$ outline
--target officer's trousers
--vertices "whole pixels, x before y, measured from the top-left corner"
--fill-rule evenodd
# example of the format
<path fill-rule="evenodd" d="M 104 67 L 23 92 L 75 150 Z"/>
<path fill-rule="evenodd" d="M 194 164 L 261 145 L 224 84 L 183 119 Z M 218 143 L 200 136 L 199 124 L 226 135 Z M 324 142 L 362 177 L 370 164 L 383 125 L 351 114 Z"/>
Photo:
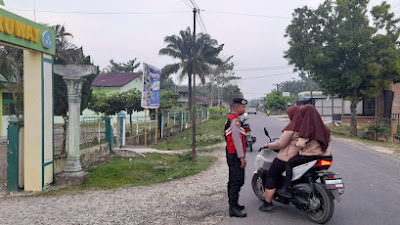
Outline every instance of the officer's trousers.
<path fill-rule="evenodd" d="M 240 190 L 244 183 L 244 169 L 241 168 L 241 164 L 240 159 L 236 157 L 238 156 L 235 154 L 226 154 L 229 171 L 228 192 L 229 203 L 230 207 L 236 207 L 238 206 L 239 194 Z"/>

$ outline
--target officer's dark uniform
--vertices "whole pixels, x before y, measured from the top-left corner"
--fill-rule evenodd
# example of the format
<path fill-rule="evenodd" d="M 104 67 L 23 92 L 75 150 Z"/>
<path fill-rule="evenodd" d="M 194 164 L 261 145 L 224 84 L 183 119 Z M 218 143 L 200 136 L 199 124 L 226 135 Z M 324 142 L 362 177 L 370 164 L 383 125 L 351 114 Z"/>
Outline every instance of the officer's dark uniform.
<path fill-rule="evenodd" d="M 240 158 L 244 158 L 246 149 L 245 138 L 245 130 L 241 125 L 239 117 L 237 114 L 231 113 L 228 118 L 225 127 L 226 152 L 227 161 L 229 169 L 228 194 L 230 209 L 230 216 L 238 216 L 243 217 L 247 215 L 239 211 L 245 207 L 238 205 L 239 193 L 241 187 L 244 183 L 244 168 L 241 168 L 241 163 Z M 247 101 L 243 99 L 234 99 L 233 104 L 239 104 L 246 105 Z"/>

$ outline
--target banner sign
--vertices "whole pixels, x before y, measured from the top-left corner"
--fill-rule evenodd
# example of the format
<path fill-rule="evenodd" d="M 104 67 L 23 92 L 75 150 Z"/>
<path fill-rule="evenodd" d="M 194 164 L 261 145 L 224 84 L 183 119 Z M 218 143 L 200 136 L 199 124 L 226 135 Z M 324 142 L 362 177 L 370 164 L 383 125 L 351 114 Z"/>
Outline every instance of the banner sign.
<path fill-rule="evenodd" d="M 157 68 L 148 64 L 143 63 L 143 87 L 141 104 L 142 108 L 150 108 L 152 109 L 159 108 L 160 104 L 160 69 Z"/>

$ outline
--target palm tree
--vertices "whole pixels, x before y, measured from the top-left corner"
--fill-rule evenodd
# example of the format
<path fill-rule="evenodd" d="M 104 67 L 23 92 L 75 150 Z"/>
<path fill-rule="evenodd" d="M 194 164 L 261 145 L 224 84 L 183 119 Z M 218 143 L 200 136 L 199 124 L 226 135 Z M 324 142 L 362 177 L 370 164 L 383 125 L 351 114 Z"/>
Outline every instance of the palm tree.
<path fill-rule="evenodd" d="M 185 30 L 181 30 L 178 35 L 173 35 L 165 37 L 164 41 L 168 44 L 166 48 L 161 49 L 159 52 L 160 55 L 167 55 L 179 60 L 181 62 L 166 65 L 162 70 L 161 73 L 162 78 L 165 78 L 174 73 L 178 73 L 178 77 L 181 81 L 187 74 L 188 78 L 189 100 L 189 108 L 192 113 L 193 122 L 192 129 L 192 148 L 193 154 L 192 161 L 195 161 L 195 148 L 196 144 L 195 135 L 196 126 L 195 121 L 196 117 L 195 100 L 195 89 L 196 81 L 195 83 L 196 74 L 204 85 L 207 76 L 211 73 L 211 65 L 221 65 L 222 61 L 218 56 L 223 48 L 223 44 L 219 46 L 217 40 L 212 39 L 210 35 L 201 33 L 197 34 L 194 39 L 194 35 L 189 27 Z M 192 89 L 192 77 L 193 79 L 193 92 Z"/>
<path fill-rule="evenodd" d="M 223 44 L 219 46 L 217 41 L 207 34 L 200 33 L 196 35 L 196 50 L 194 51 L 194 46 L 193 35 L 189 27 L 185 30 L 180 30 L 179 35 L 173 35 L 165 37 L 164 41 L 168 44 L 166 48 L 161 49 L 159 52 L 160 55 L 167 55 L 179 60 L 181 62 L 166 65 L 161 71 L 162 78 L 166 78 L 173 74 L 178 73 L 179 80 L 183 80 L 186 76 L 188 77 L 189 97 L 189 107 L 191 110 L 192 102 L 192 74 L 198 75 L 202 83 L 205 83 L 206 77 L 211 71 L 211 65 L 219 65 L 222 61 L 218 57 L 219 52 L 223 50 Z M 193 59 L 194 53 L 196 56 L 196 60 Z"/>
<path fill-rule="evenodd" d="M 212 106 L 213 92 L 214 82 L 217 89 L 217 92 L 218 104 L 220 104 L 220 86 L 224 87 L 223 86 L 233 80 L 240 79 L 239 77 L 234 76 L 234 74 L 232 71 L 234 67 L 234 63 L 231 61 L 233 57 L 233 55 L 222 61 L 222 63 L 213 68 L 212 72 L 209 77 L 210 81 L 210 96 L 211 101 L 210 102 L 210 106 Z"/>

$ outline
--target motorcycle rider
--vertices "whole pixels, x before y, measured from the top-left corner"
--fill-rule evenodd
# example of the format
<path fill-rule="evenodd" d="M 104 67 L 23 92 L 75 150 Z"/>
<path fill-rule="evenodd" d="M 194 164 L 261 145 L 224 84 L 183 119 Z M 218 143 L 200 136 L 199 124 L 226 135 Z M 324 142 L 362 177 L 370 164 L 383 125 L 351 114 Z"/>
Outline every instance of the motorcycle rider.
<path fill-rule="evenodd" d="M 272 163 L 268 171 L 268 175 L 266 180 L 265 189 L 265 199 L 263 203 L 259 208 L 260 211 L 271 211 L 273 207 L 272 200 L 275 193 L 276 189 L 279 184 L 279 179 L 286 167 L 286 163 L 294 156 L 299 152 L 301 148 L 296 145 L 299 139 L 299 134 L 293 130 L 297 124 L 301 122 L 296 115 L 297 115 L 301 107 L 297 106 L 292 106 L 286 110 L 289 117 L 291 121 L 284 129 L 279 141 L 265 144 L 264 147 L 272 149 L 280 150 L 277 156 Z"/>
<path fill-rule="evenodd" d="M 332 155 L 328 147 L 330 140 L 330 136 L 331 132 L 325 125 L 322 120 L 317 110 L 311 105 L 306 105 L 301 108 L 298 114 L 298 118 L 302 118 L 301 123 L 297 123 L 293 130 L 298 132 L 300 137 L 296 145 L 302 148 L 299 152 L 299 154 L 290 159 L 286 165 L 285 188 L 281 195 L 288 198 L 292 198 L 291 186 L 291 182 L 293 174 L 293 167 L 318 159 L 322 157 L 328 157 Z"/>
<path fill-rule="evenodd" d="M 246 166 L 245 154 L 246 146 L 245 137 L 245 133 L 244 129 L 241 125 L 239 116 L 245 113 L 247 101 L 241 98 L 235 98 L 232 105 L 231 112 L 229 116 L 225 125 L 225 129 L 226 151 L 227 162 L 229 169 L 228 193 L 229 203 L 229 215 L 237 217 L 245 217 L 248 215 L 241 211 L 245 207 L 238 204 L 239 197 L 239 193 L 241 188 L 244 183 L 244 169 Z"/>

